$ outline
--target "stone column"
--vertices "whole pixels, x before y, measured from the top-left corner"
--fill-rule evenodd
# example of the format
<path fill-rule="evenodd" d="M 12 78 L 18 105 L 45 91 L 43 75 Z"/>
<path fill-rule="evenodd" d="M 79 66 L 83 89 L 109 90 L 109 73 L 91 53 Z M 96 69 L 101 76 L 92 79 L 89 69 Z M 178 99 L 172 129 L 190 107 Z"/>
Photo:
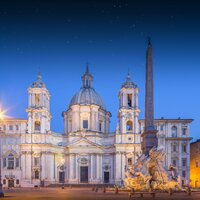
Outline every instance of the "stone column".
<path fill-rule="evenodd" d="M 74 168 L 74 155 L 72 154 L 69 155 L 69 159 L 70 173 L 70 179 L 74 179 L 74 171 L 75 173 Z"/>
<path fill-rule="evenodd" d="M 102 166 L 102 154 L 100 154 L 99 157 L 100 166 L 99 167 L 99 171 L 100 183 L 102 183 L 103 178 L 102 173 L 102 169 L 103 171 Z"/>
<path fill-rule="evenodd" d="M 93 173 L 93 177 L 96 181 L 97 177 L 97 154 L 94 154 L 93 159 L 94 160 L 93 164 L 94 168 L 93 166 L 94 172 Z"/>
<path fill-rule="evenodd" d="M 32 94 L 32 105 L 35 106 L 35 96 L 36 95 Z"/>
<path fill-rule="evenodd" d="M 93 171 L 94 165 L 93 161 L 94 163 L 93 158 L 94 155 L 92 154 L 90 154 L 90 169 L 91 167 L 90 174 L 90 180 L 93 181 L 93 174 L 94 172 Z"/>
<path fill-rule="evenodd" d="M 75 130 L 75 131 L 80 130 L 79 123 L 80 125 L 79 120 L 80 117 L 79 116 L 79 111 L 77 109 L 74 114 L 75 116 L 75 117 L 74 121 L 75 119 L 74 124 L 75 128 L 74 126 Z"/>
<path fill-rule="evenodd" d="M 96 157 L 96 178 L 99 182 L 99 164 L 100 166 L 99 159 L 99 154 L 97 154 Z"/>
<path fill-rule="evenodd" d="M 73 158 L 74 168 L 73 166 L 74 169 L 74 173 L 73 171 L 74 177 L 72 178 L 76 179 L 77 178 L 76 175 L 76 163 L 77 165 L 76 158 L 76 154 L 74 154 Z"/>
<path fill-rule="evenodd" d="M 116 167 L 115 174 L 115 178 L 116 184 L 120 184 L 121 174 L 121 166 L 122 168 L 121 163 L 121 153 L 120 152 L 116 152 L 116 156 L 115 169 Z"/>
<path fill-rule="evenodd" d="M 25 160 L 26 164 L 26 172 L 25 170 L 26 174 L 25 175 L 26 179 L 30 179 L 29 180 L 33 177 L 31 177 L 32 175 L 32 171 L 31 166 L 32 168 L 31 163 L 31 158 L 32 160 L 31 152 L 27 152 L 25 156 L 26 156 L 26 160 L 25 158 L 26 162 Z"/>
<path fill-rule="evenodd" d="M 122 161 L 121 170 L 121 174 L 122 174 L 121 178 L 124 179 L 125 177 L 125 169 L 126 161 L 126 157 L 125 153 L 121 153 L 121 163 Z"/>
<path fill-rule="evenodd" d="M 22 179 L 26 179 L 26 156 L 25 152 L 22 152 L 21 157 L 21 163 L 22 175 Z"/>
<path fill-rule="evenodd" d="M 28 107 L 32 106 L 31 105 L 31 94 L 29 93 L 28 97 L 29 95 L 28 102 Z"/>

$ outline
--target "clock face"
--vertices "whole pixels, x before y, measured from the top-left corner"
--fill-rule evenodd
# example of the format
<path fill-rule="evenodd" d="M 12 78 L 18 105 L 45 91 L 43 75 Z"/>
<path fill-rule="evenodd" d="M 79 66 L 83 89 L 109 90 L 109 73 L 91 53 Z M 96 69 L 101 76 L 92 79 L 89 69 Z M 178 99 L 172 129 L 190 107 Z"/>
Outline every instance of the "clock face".
<path fill-rule="evenodd" d="M 129 143 L 132 139 L 132 137 L 128 137 L 128 138 Z"/>

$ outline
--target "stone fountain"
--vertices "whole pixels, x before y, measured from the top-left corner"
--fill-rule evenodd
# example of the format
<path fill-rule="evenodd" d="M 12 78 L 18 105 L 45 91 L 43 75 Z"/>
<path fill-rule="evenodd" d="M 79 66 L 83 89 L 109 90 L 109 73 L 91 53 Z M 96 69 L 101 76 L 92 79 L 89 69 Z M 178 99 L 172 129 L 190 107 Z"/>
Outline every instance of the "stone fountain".
<path fill-rule="evenodd" d="M 177 175 L 176 168 L 172 166 L 168 169 L 165 168 L 164 165 L 165 154 L 164 149 L 159 149 L 154 147 L 150 150 L 149 155 L 149 156 L 143 154 L 140 156 L 138 156 L 137 162 L 127 170 L 125 174 L 127 176 L 124 180 L 124 186 L 129 189 L 131 189 L 143 191 L 148 190 L 164 190 L 168 191 L 170 189 L 180 189 L 180 177 Z"/>

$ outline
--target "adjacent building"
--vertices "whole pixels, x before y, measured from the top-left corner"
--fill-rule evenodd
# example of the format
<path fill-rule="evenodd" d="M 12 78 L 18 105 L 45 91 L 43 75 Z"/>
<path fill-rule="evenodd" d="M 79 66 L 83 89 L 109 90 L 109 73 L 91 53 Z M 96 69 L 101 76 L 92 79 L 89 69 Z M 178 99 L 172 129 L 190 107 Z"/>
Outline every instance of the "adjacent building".
<path fill-rule="evenodd" d="M 190 146 L 190 181 L 191 187 L 198 188 L 200 188 L 200 139 L 196 140 L 196 141 L 191 143 Z"/>

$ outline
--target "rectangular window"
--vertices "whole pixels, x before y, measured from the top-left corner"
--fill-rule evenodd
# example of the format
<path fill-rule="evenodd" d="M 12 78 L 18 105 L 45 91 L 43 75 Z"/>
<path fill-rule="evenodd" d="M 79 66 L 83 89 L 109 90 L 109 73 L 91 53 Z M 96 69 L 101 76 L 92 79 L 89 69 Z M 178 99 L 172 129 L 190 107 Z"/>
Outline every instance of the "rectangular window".
<path fill-rule="evenodd" d="M 183 146 L 182 144 L 182 151 L 183 153 L 187 153 L 187 147 L 185 143 Z"/>
<path fill-rule="evenodd" d="M 99 130 L 101 133 L 102 129 L 102 123 L 100 121 L 99 126 Z"/>
<path fill-rule="evenodd" d="M 88 120 L 83 120 L 83 127 L 84 129 L 88 129 Z"/>
<path fill-rule="evenodd" d="M 6 158 L 3 158 L 3 167 L 6 167 Z"/>
<path fill-rule="evenodd" d="M 13 130 L 13 126 L 11 125 L 9 125 L 9 130 L 12 131 Z"/>
<path fill-rule="evenodd" d="M 35 157 L 34 160 L 34 166 L 39 166 L 39 157 Z"/>
<path fill-rule="evenodd" d="M 8 158 L 8 168 L 6 169 L 14 169 L 14 157 L 12 158 Z"/>
<path fill-rule="evenodd" d="M 160 130 L 163 131 L 164 129 L 164 125 L 162 125 L 164 124 L 160 125 Z"/>
<path fill-rule="evenodd" d="M 187 164 L 187 159 L 186 158 L 182 158 L 182 165 L 184 168 Z"/>
<path fill-rule="evenodd" d="M 132 107 L 132 94 L 128 94 L 127 97 L 128 103 L 128 107 Z"/>
<path fill-rule="evenodd" d="M 16 158 L 15 162 L 15 166 L 18 167 L 19 167 L 19 158 Z"/>
<path fill-rule="evenodd" d="M 173 152 L 176 152 L 176 146 L 177 145 L 173 144 Z"/>
<path fill-rule="evenodd" d="M 182 177 L 186 178 L 184 177 L 186 177 L 186 172 L 184 171 L 182 171 Z"/>
<path fill-rule="evenodd" d="M 16 184 L 19 184 L 19 179 L 17 179 L 16 182 Z"/>
<path fill-rule="evenodd" d="M 39 179 L 39 171 L 37 169 L 34 173 L 34 177 L 35 179 Z"/>
<path fill-rule="evenodd" d="M 128 165 L 132 165 L 132 158 L 128 158 Z"/>
<path fill-rule="evenodd" d="M 172 162 L 172 164 L 175 168 L 176 166 L 176 159 L 173 159 Z"/>
<path fill-rule="evenodd" d="M 183 128 L 182 131 L 182 135 L 186 135 L 186 128 Z"/>

